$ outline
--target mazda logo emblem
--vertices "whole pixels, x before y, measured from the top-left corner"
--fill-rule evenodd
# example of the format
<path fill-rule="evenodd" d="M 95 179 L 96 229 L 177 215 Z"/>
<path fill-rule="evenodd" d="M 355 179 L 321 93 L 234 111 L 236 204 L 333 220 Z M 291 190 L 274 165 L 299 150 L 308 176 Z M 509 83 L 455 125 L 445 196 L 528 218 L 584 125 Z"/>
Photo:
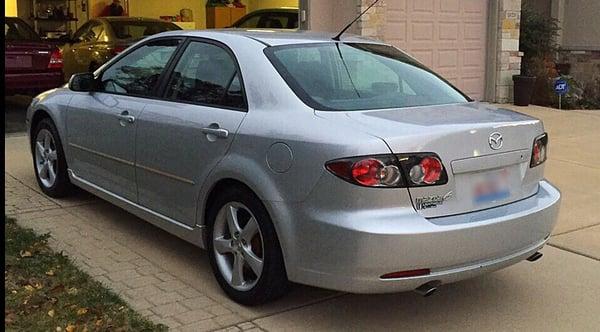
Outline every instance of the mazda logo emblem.
<path fill-rule="evenodd" d="M 495 132 L 491 134 L 490 135 L 488 141 L 490 148 L 494 150 L 499 150 L 503 145 L 503 136 L 499 132 Z"/>

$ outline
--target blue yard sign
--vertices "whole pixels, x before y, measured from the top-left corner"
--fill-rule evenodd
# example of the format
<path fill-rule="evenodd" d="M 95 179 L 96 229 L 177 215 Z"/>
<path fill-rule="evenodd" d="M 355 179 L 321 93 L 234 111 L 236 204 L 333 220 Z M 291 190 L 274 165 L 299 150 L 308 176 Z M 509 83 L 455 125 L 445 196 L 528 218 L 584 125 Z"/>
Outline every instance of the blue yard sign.
<path fill-rule="evenodd" d="M 563 79 L 557 79 L 554 84 L 554 88 L 555 92 L 559 95 L 563 95 L 567 93 L 569 91 L 569 87 L 567 81 Z"/>
<path fill-rule="evenodd" d="M 555 93 L 559 96 L 559 109 L 562 109 L 562 95 L 566 94 L 569 90 L 569 86 L 567 81 L 559 78 L 555 81 L 554 85 L 554 89 Z"/>

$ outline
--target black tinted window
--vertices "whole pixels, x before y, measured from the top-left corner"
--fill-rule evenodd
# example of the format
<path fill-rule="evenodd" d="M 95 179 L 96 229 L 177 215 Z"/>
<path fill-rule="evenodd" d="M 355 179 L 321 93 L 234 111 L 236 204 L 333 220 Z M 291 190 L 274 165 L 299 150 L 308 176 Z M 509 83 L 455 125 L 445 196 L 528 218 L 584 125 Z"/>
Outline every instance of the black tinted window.
<path fill-rule="evenodd" d="M 5 40 L 10 41 L 39 41 L 40 39 L 39 37 L 25 22 L 18 19 L 6 19 L 5 24 Z"/>
<path fill-rule="evenodd" d="M 169 40 L 167 41 L 159 41 L 144 45 L 136 49 L 122 58 L 110 67 L 102 74 L 101 85 L 103 91 L 110 92 L 143 96 L 152 94 L 154 88 L 158 82 L 160 76 L 169 60 L 175 51 L 179 42 L 178 40 Z"/>
<path fill-rule="evenodd" d="M 175 69 L 168 87 L 167 97 L 171 99 L 210 105 L 243 108 L 245 105 L 240 77 L 234 60 L 228 52 L 221 47 L 211 44 L 199 42 L 191 42 L 184 52 Z"/>
<path fill-rule="evenodd" d="M 179 26 L 169 22 L 139 21 L 120 21 L 111 21 L 110 24 L 116 38 L 121 39 L 138 39 L 165 31 L 182 30 Z"/>

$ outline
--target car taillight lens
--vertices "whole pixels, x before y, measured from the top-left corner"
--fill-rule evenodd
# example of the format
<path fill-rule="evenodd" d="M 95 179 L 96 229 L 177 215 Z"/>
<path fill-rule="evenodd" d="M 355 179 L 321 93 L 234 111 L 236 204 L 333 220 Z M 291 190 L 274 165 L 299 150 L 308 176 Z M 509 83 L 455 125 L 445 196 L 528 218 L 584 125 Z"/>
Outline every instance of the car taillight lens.
<path fill-rule="evenodd" d="M 388 187 L 392 188 L 412 186 L 419 186 L 438 185 L 447 183 L 447 175 L 440 159 L 434 153 L 420 153 L 418 154 L 382 155 L 339 159 L 328 162 L 325 166 L 333 174 L 351 183 L 363 186 L 372 187 Z"/>
<path fill-rule="evenodd" d="M 63 67 L 63 59 L 61 51 L 58 49 L 54 49 L 51 53 L 50 59 L 48 65 L 48 69 L 62 69 Z"/>
<path fill-rule="evenodd" d="M 376 156 L 352 158 L 342 159 L 336 160 L 326 163 L 326 168 L 335 175 L 349 182 L 360 185 L 370 187 L 400 187 L 403 183 L 401 173 L 395 156 L 391 155 L 385 155 L 381 156 Z"/>
<path fill-rule="evenodd" d="M 122 52 L 126 49 L 126 46 L 115 46 L 112 50 L 113 55 L 117 55 Z"/>
<path fill-rule="evenodd" d="M 531 158 L 530 167 L 535 167 L 543 163 L 547 158 L 547 154 L 548 136 L 545 132 L 543 135 L 537 137 L 534 141 Z"/>

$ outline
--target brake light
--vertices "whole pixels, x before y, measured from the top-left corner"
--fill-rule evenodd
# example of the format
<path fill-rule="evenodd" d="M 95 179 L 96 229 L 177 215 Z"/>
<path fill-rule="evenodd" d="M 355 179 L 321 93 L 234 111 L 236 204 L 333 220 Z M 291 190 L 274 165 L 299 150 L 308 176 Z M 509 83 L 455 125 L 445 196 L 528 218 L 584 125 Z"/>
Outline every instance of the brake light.
<path fill-rule="evenodd" d="M 58 49 L 54 49 L 51 53 L 50 59 L 48 65 L 48 69 L 62 69 L 63 67 L 63 59 L 61 51 Z"/>
<path fill-rule="evenodd" d="M 370 187 L 399 187 L 402 183 L 402 179 L 396 158 L 392 155 L 385 155 L 381 156 L 361 157 L 336 160 L 326 163 L 326 168 L 335 175 L 349 182 L 360 185 Z"/>
<path fill-rule="evenodd" d="M 125 50 L 127 48 L 124 46 L 115 46 L 112 50 L 113 55 L 117 55 Z"/>
<path fill-rule="evenodd" d="M 416 154 L 388 155 L 383 155 L 349 158 L 334 160 L 329 162 L 325 165 L 328 170 L 335 175 L 351 183 L 363 186 L 372 187 L 391 187 L 393 188 L 411 186 L 421 186 L 438 185 L 447 183 L 447 176 L 442 163 L 437 155 L 430 153 L 420 153 Z"/>
<path fill-rule="evenodd" d="M 547 152 L 548 136 L 546 132 L 536 138 L 533 145 L 531 158 L 530 167 L 535 167 L 543 163 L 547 158 Z"/>

